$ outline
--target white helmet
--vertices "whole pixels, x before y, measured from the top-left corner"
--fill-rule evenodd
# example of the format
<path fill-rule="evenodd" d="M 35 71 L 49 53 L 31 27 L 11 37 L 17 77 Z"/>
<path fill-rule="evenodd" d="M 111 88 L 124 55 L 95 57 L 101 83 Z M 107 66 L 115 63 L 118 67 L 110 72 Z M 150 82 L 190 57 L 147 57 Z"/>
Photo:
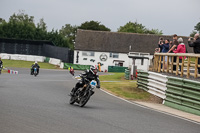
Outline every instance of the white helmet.
<path fill-rule="evenodd" d="M 94 74 L 96 75 L 97 71 L 97 70 L 93 65 L 91 66 L 90 67 L 90 71 Z"/>
<path fill-rule="evenodd" d="M 35 64 L 37 64 L 37 61 L 35 61 Z"/>

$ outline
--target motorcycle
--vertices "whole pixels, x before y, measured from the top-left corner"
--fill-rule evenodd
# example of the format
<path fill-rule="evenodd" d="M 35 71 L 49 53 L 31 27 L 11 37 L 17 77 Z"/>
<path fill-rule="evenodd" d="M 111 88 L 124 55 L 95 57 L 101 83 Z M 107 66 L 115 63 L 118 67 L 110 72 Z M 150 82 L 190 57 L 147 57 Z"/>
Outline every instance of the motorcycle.
<path fill-rule="evenodd" d="M 86 83 L 83 87 L 78 89 L 73 96 L 71 96 L 69 103 L 72 104 L 76 103 L 75 102 L 79 104 L 80 108 L 81 107 L 85 106 L 87 102 L 88 102 L 90 98 L 94 93 L 94 88 L 96 88 L 97 84 L 98 83 L 94 80 L 90 81 L 86 79 L 85 78 Z"/>
<path fill-rule="evenodd" d="M 75 74 L 74 70 L 70 70 L 70 72 L 74 77 L 74 72 Z"/>
<path fill-rule="evenodd" d="M 32 68 L 34 69 L 33 74 L 35 76 L 39 75 L 38 74 L 37 68 L 36 67 Z"/>

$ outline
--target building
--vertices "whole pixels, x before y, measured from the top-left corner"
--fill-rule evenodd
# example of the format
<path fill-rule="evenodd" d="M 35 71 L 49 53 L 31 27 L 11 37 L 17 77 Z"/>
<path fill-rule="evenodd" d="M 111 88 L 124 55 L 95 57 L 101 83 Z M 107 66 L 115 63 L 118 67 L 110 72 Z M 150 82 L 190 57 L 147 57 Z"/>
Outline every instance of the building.
<path fill-rule="evenodd" d="M 110 66 L 117 66 L 128 67 L 133 64 L 133 60 L 129 55 L 130 52 L 135 52 L 135 56 L 138 57 L 137 55 L 141 53 L 145 53 L 145 57 L 149 57 L 149 61 L 148 59 L 137 58 L 135 61 L 135 65 L 136 65 L 138 69 L 148 70 L 149 64 L 150 66 L 150 61 L 153 57 L 154 51 L 157 46 L 158 41 L 161 36 L 160 36 L 149 34 L 148 35 L 131 33 L 119 33 L 115 32 L 99 31 L 79 30 L 78 29 L 75 43 L 74 54 L 74 64 L 89 65 L 96 65 L 100 62 L 102 65 L 102 70 L 108 70 L 109 65 Z M 172 40 L 172 36 L 162 36 L 163 38 Z M 144 55 L 140 55 L 141 58 Z M 186 39 L 183 40 L 186 41 Z"/>

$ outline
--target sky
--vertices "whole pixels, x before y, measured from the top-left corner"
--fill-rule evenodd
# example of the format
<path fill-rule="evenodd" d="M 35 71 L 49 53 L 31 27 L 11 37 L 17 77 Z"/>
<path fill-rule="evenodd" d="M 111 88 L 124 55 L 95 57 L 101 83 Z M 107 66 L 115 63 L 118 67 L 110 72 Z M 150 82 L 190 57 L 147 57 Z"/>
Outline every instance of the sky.
<path fill-rule="evenodd" d="M 149 29 L 157 29 L 162 30 L 164 35 L 171 35 L 176 34 L 182 36 L 189 36 L 192 31 L 197 23 L 200 22 L 200 14 L 199 10 L 200 0 L 0 0 L 0 17 L 8 21 L 10 16 L 11 16 L 15 13 L 17 14 L 20 10 L 24 10 L 26 14 L 30 16 L 34 16 L 35 24 L 38 23 L 41 18 L 44 18 L 44 21 L 47 25 L 49 31 L 53 29 L 58 30 L 66 24 L 69 24 L 79 26 L 84 22 L 93 20 L 100 22 L 107 27 L 111 29 L 111 31 L 116 32 L 119 27 L 124 25 L 130 21 L 133 22 L 137 21 Z"/>

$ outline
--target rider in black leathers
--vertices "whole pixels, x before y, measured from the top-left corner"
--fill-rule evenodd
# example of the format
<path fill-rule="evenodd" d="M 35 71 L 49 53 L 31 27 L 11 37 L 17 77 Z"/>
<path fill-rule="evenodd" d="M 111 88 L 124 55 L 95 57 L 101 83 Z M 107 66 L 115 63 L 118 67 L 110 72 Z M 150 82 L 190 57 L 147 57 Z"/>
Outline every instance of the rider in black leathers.
<path fill-rule="evenodd" d="M 79 88 L 84 86 L 85 85 L 85 81 L 86 79 L 90 81 L 95 80 L 97 81 L 97 85 L 96 88 L 100 88 L 100 83 L 99 76 L 97 72 L 97 69 L 93 66 L 91 66 L 90 69 L 85 71 L 80 75 L 81 79 L 79 82 L 77 82 L 76 86 L 72 89 L 70 95 L 73 96 L 78 89 Z"/>
<path fill-rule="evenodd" d="M 0 71 L 1 71 L 1 69 L 3 69 L 3 63 L 0 56 Z M 0 73 L 2 73 L 0 72 Z"/>
<path fill-rule="evenodd" d="M 34 69 L 35 66 L 37 68 L 37 72 L 39 75 L 39 70 L 40 66 L 38 64 L 36 60 L 34 64 L 32 64 L 31 69 L 31 75 L 33 75 Z"/>
<path fill-rule="evenodd" d="M 0 66 L 3 66 L 3 63 L 0 56 Z"/>

